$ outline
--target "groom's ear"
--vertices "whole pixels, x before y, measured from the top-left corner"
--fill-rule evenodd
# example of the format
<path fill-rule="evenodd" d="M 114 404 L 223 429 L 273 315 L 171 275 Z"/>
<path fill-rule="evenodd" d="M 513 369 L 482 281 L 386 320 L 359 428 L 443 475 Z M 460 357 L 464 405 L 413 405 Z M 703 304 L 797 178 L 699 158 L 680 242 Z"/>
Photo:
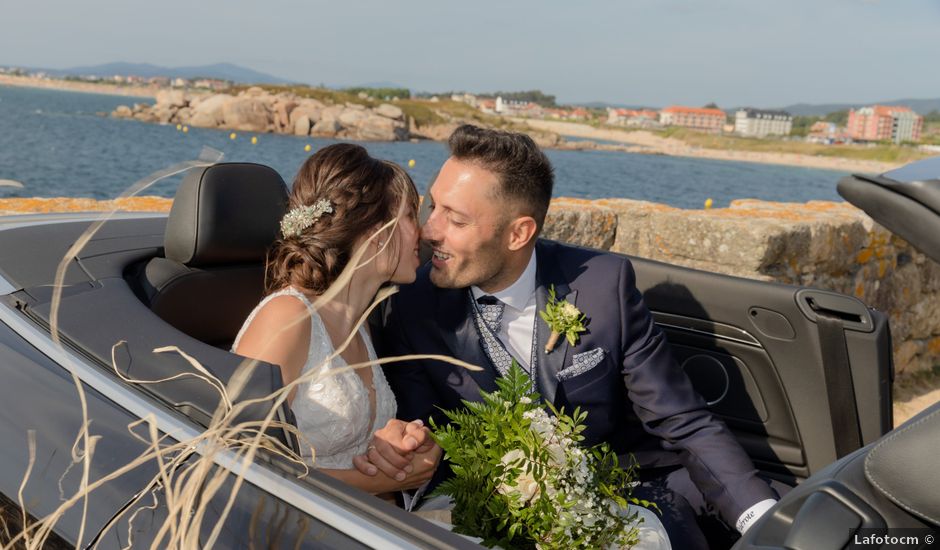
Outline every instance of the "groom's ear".
<path fill-rule="evenodd" d="M 537 236 L 537 224 L 532 216 L 521 216 L 511 221 L 507 229 L 509 238 L 508 246 L 510 250 L 514 251 L 522 249 L 532 241 Z"/>

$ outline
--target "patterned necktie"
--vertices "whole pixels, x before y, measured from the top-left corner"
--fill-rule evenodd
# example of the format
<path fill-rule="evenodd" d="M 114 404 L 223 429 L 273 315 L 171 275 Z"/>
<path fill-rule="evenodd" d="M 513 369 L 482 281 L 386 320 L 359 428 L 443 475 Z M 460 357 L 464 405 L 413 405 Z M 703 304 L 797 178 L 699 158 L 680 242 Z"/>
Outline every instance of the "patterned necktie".
<path fill-rule="evenodd" d="M 492 296 L 482 296 L 476 300 L 480 306 L 481 316 L 488 327 L 494 334 L 498 334 L 503 313 L 506 304 Z"/>

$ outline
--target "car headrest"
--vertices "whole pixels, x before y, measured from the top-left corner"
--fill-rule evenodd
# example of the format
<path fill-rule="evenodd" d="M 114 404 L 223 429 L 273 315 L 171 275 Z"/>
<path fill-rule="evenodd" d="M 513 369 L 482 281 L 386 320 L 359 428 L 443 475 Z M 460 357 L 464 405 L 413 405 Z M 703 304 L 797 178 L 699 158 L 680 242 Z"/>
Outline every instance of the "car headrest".
<path fill-rule="evenodd" d="M 178 189 L 168 218 L 164 241 L 166 258 L 194 267 L 263 261 L 266 250 L 276 238 L 280 221 L 286 211 L 288 200 L 287 188 L 281 176 L 270 167 L 249 163 L 222 163 L 189 172 Z"/>
<path fill-rule="evenodd" d="M 940 262 L 940 157 L 931 157 L 876 176 L 866 175 L 854 175 L 843 178 L 837 185 L 838 193 L 849 202 L 864 211 L 877 222 L 902 238 L 934 260 Z"/>

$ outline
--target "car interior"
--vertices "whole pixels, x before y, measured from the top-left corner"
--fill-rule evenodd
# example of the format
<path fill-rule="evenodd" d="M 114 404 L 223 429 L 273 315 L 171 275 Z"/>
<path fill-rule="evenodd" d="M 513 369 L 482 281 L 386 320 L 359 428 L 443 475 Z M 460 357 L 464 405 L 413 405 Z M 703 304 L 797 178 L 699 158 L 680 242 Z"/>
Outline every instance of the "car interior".
<path fill-rule="evenodd" d="M 873 443 L 860 448 L 828 466 L 785 496 L 775 508 L 752 527 L 737 544 L 735 548 L 838 549 L 855 545 L 858 536 L 918 536 L 919 544 L 909 546 L 925 548 L 932 545 L 923 537 L 940 529 L 940 478 L 935 474 L 934 459 L 940 451 L 940 403 L 936 403 Z M 838 185 L 838 194 L 935 261 L 940 259 L 940 157 L 933 157 L 878 176 L 856 175 L 843 178 Z"/>
<path fill-rule="evenodd" d="M 727 423 L 764 475 L 795 485 L 820 472 L 856 491 L 854 498 L 825 485 L 815 491 L 804 483 L 777 507 L 773 526 L 753 530 L 738 544 L 817 548 L 824 546 L 803 544 L 792 528 L 797 523 L 824 526 L 819 517 L 866 527 L 877 513 L 891 526 L 898 516 L 923 525 L 922 518 L 893 503 L 890 512 L 881 507 L 892 500 L 866 482 L 866 493 L 836 476 L 849 470 L 860 485 L 869 473 L 837 459 L 867 461 L 856 449 L 874 443 L 891 429 L 892 346 L 886 315 L 851 297 L 816 289 L 750 280 L 690 269 L 633 257 L 639 287 L 680 362 L 714 413 Z M 175 344 L 226 384 L 244 359 L 228 351 L 242 323 L 263 295 L 265 250 L 274 239 L 287 204 L 287 186 L 274 169 L 250 163 L 223 163 L 190 171 L 178 188 L 170 214 L 121 217 L 108 221 L 66 267 L 58 325 L 64 343 L 105 370 L 141 380 L 159 380 L 195 369 L 179 353 L 155 353 L 153 349 Z M 0 263 L 3 275 L 21 290 L 9 296 L 12 304 L 43 326 L 49 327 L 55 271 L 64 254 L 89 225 L 86 220 L 46 225 L 27 225 L 0 232 Z M 218 392 L 202 380 L 189 377 L 136 387 L 205 427 L 220 403 Z M 282 385 L 278 367 L 261 362 L 253 370 L 241 399 L 264 397 Z M 260 403 L 245 410 L 239 420 L 261 419 L 270 405 Z M 880 453 L 881 471 L 890 472 L 900 450 Z M 272 434 L 296 449 L 297 442 L 282 430 Z M 277 418 L 290 423 L 290 409 L 281 406 Z M 868 511 L 861 506 L 866 502 L 878 502 Z"/>
<path fill-rule="evenodd" d="M 222 164 L 190 174 L 180 185 L 169 217 L 107 221 L 67 267 L 57 325 L 64 342 L 106 369 L 115 369 L 128 378 L 151 381 L 160 380 L 185 372 L 197 373 L 181 354 L 152 352 L 162 346 L 178 346 L 226 384 L 244 359 L 228 351 L 244 319 L 263 295 L 265 249 L 273 240 L 288 199 L 284 180 L 272 169 L 258 164 Z M 55 270 L 65 252 L 89 225 L 86 221 L 11 230 L 2 236 L 0 247 L 8 254 L 29 260 L 9 263 L 5 275 L 24 289 L 13 296 L 14 304 L 38 322 L 48 327 Z M 219 403 L 219 391 L 197 377 L 184 377 L 170 381 L 136 386 L 206 427 Z M 249 381 L 239 400 L 263 398 L 281 386 L 280 370 L 274 365 L 261 363 L 251 370 Z M 270 404 L 260 403 L 246 409 L 236 421 L 261 420 L 270 408 Z M 280 430 L 274 431 L 280 440 L 296 449 L 296 441 Z M 278 420 L 291 421 L 290 410 L 285 406 L 279 411 Z"/>

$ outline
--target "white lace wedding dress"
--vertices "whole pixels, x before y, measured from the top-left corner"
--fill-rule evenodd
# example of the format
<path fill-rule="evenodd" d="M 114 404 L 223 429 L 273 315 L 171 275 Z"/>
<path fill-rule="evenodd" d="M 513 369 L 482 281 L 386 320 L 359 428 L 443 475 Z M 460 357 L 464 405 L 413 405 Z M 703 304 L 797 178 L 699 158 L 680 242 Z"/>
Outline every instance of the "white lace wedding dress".
<path fill-rule="evenodd" d="M 259 310 L 269 301 L 277 296 L 290 295 L 302 301 L 310 311 L 311 319 L 310 349 L 301 376 L 307 376 L 312 371 L 316 372 L 311 381 L 299 385 L 291 407 L 299 429 L 307 441 L 302 447 L 302 456 L 312 460 L 317 468 L 336 469 L 353 469 L 352 458 L 365 453 L 374 432 L 385 425 L 396 413 L 397 403 L 380 366 L 371 366 L 376 407 L 373 413 L 370 401 L 370 392 L 359 375 L 351 369 L 345 370 L 346 363 L 339 354 L 327 361 L 335 352 L 330 338 L 320 317 L 304 294 L 289 287 L 264 298 L 248 317 L 235 340 L 233 350 L 237 348 L 240 338 Z M 363 326 L 359 333 L 367 347 L 369 359 L 373 361 L 377 358 L 370 339 Z"/>

